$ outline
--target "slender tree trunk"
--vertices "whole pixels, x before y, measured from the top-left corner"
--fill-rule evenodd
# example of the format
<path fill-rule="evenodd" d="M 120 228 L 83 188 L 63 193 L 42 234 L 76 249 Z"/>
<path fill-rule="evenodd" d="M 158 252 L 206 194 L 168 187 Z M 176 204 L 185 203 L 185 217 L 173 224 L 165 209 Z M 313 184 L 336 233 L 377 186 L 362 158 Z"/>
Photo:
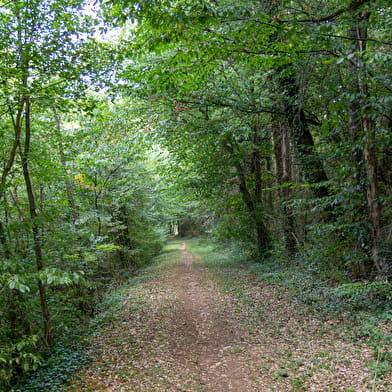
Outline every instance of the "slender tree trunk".
<path fill-rule="evenodd" d="M 73 184 L 68 175 L 67 170 L 67 164 L 66 160 L 62 141 L 61 128 L 61 123 L 60 118 L 55 107 L 52 108 L 54 116 L 56 125 L 56 129 L 58 138 L 58 145 L 60 160 L 64 174 L 65 178 L 65 184 L 68 202 L 71 210 L 72 222 L 75 227 L 78 217 L 78 213 L 75 201 L 73 194 Z"/>
<path fill-rule="evenodd" d="M 99 214 L 99 204 L 98 199 L 99 201 L 99 195 L 97 191 L 95 191 L 94 201 L 94 205 L 97 213 L 97 221 L 98 225 L 97 230 L 97 236 L 100 237 L 102 233 L 102 222 L 101 218 Z"/>
<path fill-rule="evenodd" d="M 8 111 L 13 125 L 14 137 L 12 147 L 2 169 L 0 185 L 0 201 L 4 201 L 5 221 L 5 226 L 1 220 L 0 223 L 0 240 L 3 250 L 3 254 L 6 259 L 11 260 L 12 256 L 12 252 L 10 244 L 7 237 L 6 227 L 7 223 L 7 210 L 5 198 L 6 194 L 6 184 L 7 178 L 14 165 L 17 152 L 20 145 L 21 130 L 22 118 L 25 107 L 25 99 L 21 99 L 15 115 L 14 114 L 11 105 L 8 106 Z M 18 303 L 20 300 L 21 295 L 16 289 L 7 289 L 7 308 L 4 312 L 7 316 L 11 333 L 11 338 L 15 339 L 30 331 L 30 326 L 27 322 L 26 319 L 18 317 L 19 312 L 23 313 Z"/>
<path fill-rule="evenodd" d="M 21 159 L 23 175 L 28 199 L 30 216 L 31 220 L 33 241 L 37 270 L 39 272 L 43 270 L 43 264 L 42 249 L 40 235 L 40 230 L 37 221 L 38 215 L 37 217 L 36 204 L 29 169 L 29 157 L 31 132 L 30 117 L 30 101 L 28 97 L 26 100 L 25 121 L 25 137 L 23 150 L 20 146 L 19 151 Z M 46 288 L 42 281 L 38 278 L 38 284 L 43 322 L 43 340 L 45 345 L 49 346 L 51 342 L 51 332 L 49 311 L 46 293 Z"/>
<path fill-rule="evenodd" d="M 362 230 L 367 241 L 364 251 L 368 251 L 370 263 L 362 265 L 363 275 L 368 275 L 372 264 L 380 277 L 385 278 L 391 275 L 391 268 L 380 250 L 381 228 L 380 206 L 378 201 L 377 178 L 377 163 L 375 147 L 375 123 L 369 116 L 369 95 L 368 86 L 364 79 L 364 65 L 355 52 L 362 53 L 366 51 L 366 42 L 368 34 L 366 26 L 371 14 L 368 10 L 358 12 L 353 10 L 351 14 L 352 24 L 349 33 L 352 40 L 352 51 L 354 55 L 350 60 L 348 70 L 350 92 L 362 97 L 349 100 L 349 133 L 354 146 L 352 156 L 357 168 L 355 174 L 356 182 L 364 201 L 360 206 L 360 215 L 366 217 L 366 227 Z M 364 138 L 364 143 L 362 152 L 360 147 Z M 363 237 L 358 240 L 363 245 Z M 367 102 L 363 103 L 364 98 Z"/>
<path fill-rule="evenodd" d="M 8 175 L 12 168 L 14 164 L 15 159 L 20 143 L 21 130 L 21 126 L 22 116 L 25 104 L 25 100 L 23 99 L 20 104 L 15 118 L 10 107 L 9 112 L 13 124 L 14 132 L 14 141 L 6 163 L 5 164 L 2 173 L 0 187 L 0 199 L 4 196 L 6 181 Z"/>
<path fill-rule="evenodd" d="M 10 335 L 12 339 L 16 339 L 18 335 L 17 308 L 15 301 L 16 292 L 12 289 L 6 289 L 7 297 L 7 311 L 3 313 L 5 313 L 8 320 L 10 331 Z M 4 257 L 9 260 L 11 259 L 12 255 L 8 242 L 6 233 L 3 225 L 0 220 L 0 241 L 2 245 Z"/>
<path fill-rule="evenodd" d="M 375 137 L 374 122 L 367 118 L 363 118 L 364 131 L 366 135 L 366 139 L 364 151 L 364 159 L 366 172 L 367 186 L 366 196 L 367 202 L 369 226 L 370 248 L 370 258 L 374 265 L 379 276 L 384 279 L 390 277 L 392 273 L 392 266 L 389 265 L 385 257 L 380 249 L 381 233 L 381 219 L 380 206 L 378 201 L 377 178 L 377 165 L 376 152 L 374 147 Z"/>
<path fill-rule="evenodd" d="M 291 163 L 289 139 L 286 126 L 284 122 L 275 120 L 273 123 L 274 149 L 276 164 L 276 169 L 277 185 L 280 186 L 291 182 Z M 279 187 L 278 191 L 282 220 L 282 227 L 284 235 L 284 241 L 287 254 L 291 256 L 295 254 L 297 249 L 295 237 L 295 229 L 294 220 L 291 209 L 287 205 L 287 201 L 289 201 L 291 197 L 291 189 L 288 185 L 283 187 Z"/>
<path fill-rule="evenodd" d="M 260 138 L 257 126 L 253 126 L 253 152 L 252 156 L 255 181 L 254 200 L 255 200 L 253 208 L 254 209 L 253 213 L 255 216 L 256 229 L 257 237 L 257 243 L 259 254 L 262 255 L 267 249 L 269 242 L 268 234 L 264 223 L 262 214 L 263 204 L 262 181 L 262 177 L 261 160 L 259 148 L 260 146 Z M 246 186 L 246 180 L 245 183 Z"/>
<path fill-rule="evenodd" d="M 253 157 L 252 155 L 254 173 L 255 177 L 255 198 L 256 204 L 262 204 L 263 199 L 262 198 L 262 177 L 261 160 L 259 148 L 260 142 L 260 138 L 258 134 L 258 131 L 256 127 L 254 127 L 253 132 Z"/>
<path fill-rule="evenodd" d="M 357 247 L 367 254 L 370 244 L 369 231 L 367 222 L 362 222 L 367 215 L 366 182 L 366 175 L 363 160 L 362 136 L 363 128 L 361 108 L 361 104 L 358 98 L 348 100 L 348 112 L 349 118 L 348 127 L 349 135 L 352 146 L 350 156 L 353 166 L 352 181 L 355 187 L 355 193 L 360 195 L 356 205 L 355 206 L 356 210 L 353 219 L 359 219 L 358 226 L 359 233 L 358 236 Z M 349 35 L 352 39 L 350 54 L 352 54 L 348 64 L 348 73 L 349 79 L 348 86 L 350 94 L 357 97 L 361 89 L 359 79 L 359 75 L 360 69 L 359 60 L 356 54 L 364 49 L 361 43 L 361 39 L 365 39 L 367 31 L 359 27 L 361 23 L 361 17 L 352 15 L 353 21 L 349 31 Z M 353 275 L 357 278 L 363 278 L 368 276 L 372 267 L 369 261 L 357 263 L 353 265 Z"/>
<path fill-rule="evenodd" d="M 235 166 L 236 167 L 237 177 L 239 181 L 239 188 L 245 205 L 253 220 L 256 231 L 258 252 L 261 257 L 266 254 L 271 247 L 271 239 L 266 226 L 263 220 L 262 211 L 262 197 L 261 174 L 261 169 L 260 162 L 255 162 L 260 160 L 259 152 L 254 150 L 252 159 L 256 178 L 255 191 L 253 196 L 247 185 L 247 180 L 246 171 L 241 162 L 237 162 Z M 234 155 L 234 147 L 228 142 L 224 147 L 230 154 Z M 260 203 L 256 202 L 258 197 L 260 199 Z"/>
<path fill-rule="evenodd" d="M 1 176 L 0 189 L 0 201 L 4 199 L 7 178 L 14 164 L 19 145 L 20 144 L 21 128 L 22 114 L 24 109 L 25 101 L 26 100 L 22 100 L 15 117 L 14 116 L 10 107 L 9 112 L 13 125 L 14 131 L 14 140 L 13 145 L 6 161 L 3 168 Z M 5 255 L 7 258 L 11 256 L 10 248 L 9 247 L 6 234 L 3 223 L 0 220 L 0 242 L 2 245 Z"/>
<path fill-rule="evenodd" d="M 269 250 L 270 246 L 270 237 L 267 229 L 258 210 L 257 206 L 254 202 L 246 182 L 246 177 L 243 170 L 242 166 L 238 164 L 237 169 L 237 176 L 239 180 L 239 186 L 241 194 L 245 204 L 255 223 L 256 232 L 257 236 L 257 243 L 258 251 L 261 256 Z"/>

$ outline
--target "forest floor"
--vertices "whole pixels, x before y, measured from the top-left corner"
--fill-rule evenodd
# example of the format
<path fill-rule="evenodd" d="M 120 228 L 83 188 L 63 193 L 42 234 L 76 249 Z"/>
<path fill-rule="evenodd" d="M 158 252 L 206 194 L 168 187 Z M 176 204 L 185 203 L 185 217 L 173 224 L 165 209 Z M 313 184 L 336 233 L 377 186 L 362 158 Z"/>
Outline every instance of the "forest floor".
<path fill-rule="evenodd" d="M 297 302 L 280 293 L 276 288 L 264 284 L 250 274 L 241 272 L 245 267 L 237 266 L 238 274 L 228 274 L 218 269 L 209 269 L 198 254 L 188 252 L 186 242 L 173 242 L 172 249 L 166 251 L 166 261 L 153 267 L 153 274 L 138 285 L 124 292 L 120 307 L 113 311 L 113 319 L 92 340 L 90 351 L 93 360 L 75 375 L 66 390 L 70 392 L 103 391 L 112 392 L 131 391 L 135 392 L 172 391 L 206 392 L 331 391 L 355 392 L 368 391 L 392 391 L 392 375 L 390 371 L 380 379 L 369 364 L 375 364 L 374 350 L 363 342 L 358 342 L 345 338 L 341 328 L 337 328 L 341 320 L 321 320 L 307 311 Z M 234 290 L 237 286 L 239 291 L 236 296 Z"/>

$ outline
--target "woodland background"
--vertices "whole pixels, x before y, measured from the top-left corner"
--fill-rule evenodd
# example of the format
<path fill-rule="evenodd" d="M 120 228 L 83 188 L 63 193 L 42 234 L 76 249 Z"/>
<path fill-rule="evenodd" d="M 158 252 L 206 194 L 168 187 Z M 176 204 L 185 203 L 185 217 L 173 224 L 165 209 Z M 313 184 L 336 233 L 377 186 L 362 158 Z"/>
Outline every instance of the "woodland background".
<path fill-rule="evenodd" d="M 0 172 L 0 389 L 8 390 L 14 378 L 41 365 L 48 349 L 95 314 L 103 292 L 123 282 L 160 251 L 168 235 L 206 236 L 254 263 L 268 265 L 274 275 L 293 267 L 314 278 L 313 297 L 328 297 L 333 304 L 352 303 L 358 308 L 390 315 L 392 260 L 392 102 L 391 85 L 392 43 L 392 7 L 387 0 L 288 1 L 168 0 L 85 2 L 81 0 L 0 0 Z"/>

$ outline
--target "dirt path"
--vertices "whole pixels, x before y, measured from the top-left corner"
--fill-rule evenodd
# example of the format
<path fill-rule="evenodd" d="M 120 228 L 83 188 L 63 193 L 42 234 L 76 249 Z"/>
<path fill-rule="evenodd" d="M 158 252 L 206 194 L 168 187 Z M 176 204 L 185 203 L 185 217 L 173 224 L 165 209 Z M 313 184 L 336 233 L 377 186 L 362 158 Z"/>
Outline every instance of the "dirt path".
<path fill-rule="evenodd" d="M 145 392 L 172 391 L 202 392 L 333 391 L 351 392 L 372 391 L 390 391 L 388 381 L 377 385 L 365 364 L 372 359 L 372 352 L 367 346 L 348 344 L 332 333 L 333 329 L 310 317 L 305 317 L 298 312 L 298 304 L 280 300 L 272 290 L 260 286 L 258 282 L 244 281 L 244 294 L 248 299 L 248 308 L 233 297 L 219 292 L 213 279 L 199 258 L 188 253 L 184 242 L 181 247 L 181 252 L 172 252 L 172 262 L 157 266 L 156 276 L 129 292 L 111 325 L 95 338 L 92 354 L 96 359 L 75 378 L 67 392 L 101 391 L 114 392 L 135 391 Z"/>
<path fill-rule="evenodd" d="M 230 312 L 226 303 L 220 296 L 204 268 L 199 264 L 197 268 L 193 268 L 193 256 L 185 250 L 185 244 L 182 245 L 183 263 L 179 263 L 174 279 L 175 305 L 172 317 L 172 330 L 170 334 L 170 348 L 173 356 L 187 368 L 199 375 L 199 387 L 209 391 L 223 392 L 232 391 L 244 392 L 254 390 L 246 364 L 242 358 L 235 354 L 243 351 L 240 349 L 242 336 L 246 333 L 242 326 L 238 325 Z"/>

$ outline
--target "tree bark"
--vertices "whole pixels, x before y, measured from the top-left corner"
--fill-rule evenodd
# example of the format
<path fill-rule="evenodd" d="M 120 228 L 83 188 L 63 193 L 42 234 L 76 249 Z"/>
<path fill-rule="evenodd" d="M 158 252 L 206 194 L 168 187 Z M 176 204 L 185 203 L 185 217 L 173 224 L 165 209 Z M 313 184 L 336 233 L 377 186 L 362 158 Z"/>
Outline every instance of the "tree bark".
<path fill-rule="evenodd" d="M 289 74 L 279 79 L 279 87 L 283 97 L 283 104 L 286 118 L 289 125 L 289 133 L 295 149 L 296 149 L 296 157 L 301 167 L 305 180 L 313 185 L 325 182 L 329 179 L 327 176 L 320 158 L 315 149 L 315 145 L 304 110 L 299 102 L 299 91 L 295 77 L 290 63 L 284 71 Z M 322 185 L 313 188 L 314 193 L 319 199 L 330 195 L 328 186 Z"/>
<path fill-rule="evenodd" d="M 273 120 L 274 153 L 276 162 L 276 180 L 279 188 L 278 193 L 280 201 L 280 206 L 282 221 L 282 228 L 284 235 L 284 240 L 286 252 L 289 257 L 295 254 L 297 250 L 297 246 L 295 238 L 295 229 L 294 220 L 291 209 L 287 205 L 287 201 L 289 201 L 291 197 L 291 188 L 287 185 L 282 187 L 282 185 L 291 183 L 291 164 L 289 139 L 286 124 L 282 121 Z"/>
<path fill-rule="evenodd" d="M 4 199 L 6 188 L 6 184 L 7 178 L 14 164 L 16 156 L 20 142 L 21 130 L 21 126 L 22 116 L 25 104 L 25 100 L 23 98 L 18 108 L 15 118 L 11 108 L 9 108 L 9 112 L 12 122 L 14 130 L 14 140 L 13 145 L 6 161 L 3 167 L 1 176 L 0 189 L 0 200 Z M 0 242 L 2 245 L 4 251 L 4 255 L 8 258 L 11 256 L 11 252 L 8 243 L 5 229 L 3 224 L 0 220 Z"/>
<path fill-rule="evenodd" d="M 368 117 L 370 107 L 368 86 L 363 77 L 364 65 L 356 54 L 366 51 L 366 42 L 368 35 L 366 24 L 371 16 L 368 10 L 362 11 L 352 10 L 351 15 L 351 25 L 349 33 L 352 40 L 352 51 L 354 55 L 350 60 L 348 70 L 350 92 L 362 98 L 355 98 L 349 101 L 349 132 L 351 140 L 354 146 L 352 150 L 352 158 L 356 164 L 356 172 L 354 176 L 359 190 L 363 197 L 364 202 L 360 206 L 359 215 L 366 217 L 366 226 L 363 230 L 366 242 L 363 246 L 363 238 L 358 239 L 362 246 L 369 256 L 369 262 L 362 266 L 364 276 L 368 275 L 372 265 L 380 278 L 386 278 L 391 275 L 392 269 L 389 265 L 380 248 L 381 234 L 381 210 L 378 200 L 377 177 L 377 163 L 375 145 L 375 122 Z M 361 152 L 361 145 L 364 146 Z"/>
<path fill-rule="evenodd" d="M 33 190 L 29 168 L 29 157 L 31 132 L 30 115 L 30 101 L 28 97 L 26 98 L 25 121 L 25 137 L 23 150 L 19 145 L 19 152 L 21 159 L 23 175 L 28 199 L 30 216 L 32 228 L 32 233 L 37 270 L 39 272 L 43 270 L 43 264 L 42 249 L 40 235 L 40 230 L 37 221 L 38 215 L 37 215 L 35 198 Z M 49 346 L 51 342 L 51 331 L 49 311 L 46 293 L 46 288 L 42 281 L 38 278 L 38 285 L 43 323 L 43 341 L 46 346 Z"/>
<path fill-rule="evenodd" d="M 361 137 L 363 130 L 362 115 L 361 111 L 362 107 L 359 98 L 349 99 L 348 106 L 348 132 L 352 146 L 350 156 L 352 163 L 354 163 L 353 171 L 351 180 L 355 187 L 355 192 L 360 196 L 358 201 L 354 208 L 356 209 L 353 218 L 360 221 L 356 222 L 360 225 L 357 243 L 357 247 L 367 254 L 370 244 L 369 231 L 366 218 L 367 214 L 366 181 L 367 183 L 363 159 L 363 151 Z M 353 55 L 349 61 L 348 66 L 348 89 L 351 95 L 357 96 L 361 90 L 359 79 L 360 65 L 356 53 L 366 49 L 362 42 L 361 44 L 361 39 L 365 39 L 367 34 L 365 29 L 359 27 L 362 17 L 355 15 L 355 10 L 351 14 L 352 20 L 349 35 L 352 39 L 350 53 Z M 372 267 L 368 260 L 353 265 L 353 275 L 357 278 L 363 278 L 369 275 Z M 361 222 L 365 218 L 366 222 Z"/>
<path fill-rule="evenodd" d="M 261 172 L 259 146 L 255 146 L 252 155 L 253 170 L 255 175 L 255 186 L 254 193 L 253 196 L 247 184 L 247 177 L 245 168 L 243 166 L 242 162 L 238 161 L 235 163 L 236 173 L 239 183 L 239 189 L 245 205 L 253 220 L 256 231 L 258 252 L 261 257 L 269 251 L 271 247 L 271 239 L 267 228 L 265 224 L 261 213 L 262 207 L 262 195 Z M 224 147 L 230 154 L 234 156 L 234 148 L 230 143 L 226 143 Z"/>
<path fill-rule="evenodd" d="M 366 197 L 367 203 L 369 226 L 370 248 L 370 258 L 374 265 L 380 278 L 386 279 L 392 275 L 392 266 L 389 265 L 387 260 L 380 249 L 381 233 L 381 219 L 380 206 L 378 201 L 377 178 L 377 165 L 376 152 L 374 147 L 375 139 L 375 135 L 374 122 L 367 118 L 363 118 L 363 123 L 364 131 L 366 135 L 366 140 L 364 150 L 364 161 L 366 173 L 367 185 Z"/>
<path fill-rule="evenodd" d="M 260 144 L 260 139 L 258 127 L 255 124 L 253 127 L 253 145 L 252 164 L 254 172 L 255 179 L 254 200 L 254 209 L 253 214 L 255 214 L 256 229 L 257 237 L 257 245 L 260 256 L 264 254 L 269 246 L 270 240 L 265 225 L 263 221 L 262 213 L 263 203 L 262 180 L 262 172 L 260 150 L 259 152 Z"/>

